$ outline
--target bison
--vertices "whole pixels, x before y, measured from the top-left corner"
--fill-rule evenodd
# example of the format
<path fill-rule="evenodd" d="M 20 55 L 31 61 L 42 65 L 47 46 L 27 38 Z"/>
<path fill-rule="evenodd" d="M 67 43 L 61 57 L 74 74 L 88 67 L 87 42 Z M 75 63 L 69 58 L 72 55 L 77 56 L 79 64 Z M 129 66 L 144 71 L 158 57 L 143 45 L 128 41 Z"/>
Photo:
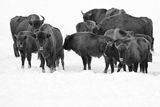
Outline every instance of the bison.
<path fill-rule="evenodd" d="M 84 22 L 85 21 L 90 20 L 95 21 L 98 26 L 99 22 L 100 24 L 103 19 L 109 17 L 107 18 L 123 13 L 127 13 L 122 9 L 112 8 L 108 10 L 106 9 L 100 8 L 102 9 L 94 9 L 87 11 L 89 12 L 84 13 L 82 12 Z"/>
<path fill-rule="evenodd" d="M 43 19 L 41 21 L 39 16 L 35 14 L 32 14 L 26 17 L 27 16 L 16 16 L 12 18 L 11 17 L 10 23 L 10 27 L 13 40 L 14 43 L 13 44 L 14 53 L 15 57 L 19 57 L 19 54 L 17 46 L 16 39 L 15 35 L 16 35 L 21 31 L 33 31 L 33 32 L 38 29 L 39 29 L 39 28 L 44 22 L 45 18 L 42 16 Z"/>
<path fill-rule="evenodd" d="M 102 8 L 100 9 L 94 9 L 87 11 L 89 12 L 84 13 L 82 12 L 83 17 L 84 21 L 91 20 L 96 22 L 96 24 L 99 24 L 101 21 L 106 15 L 107 10 Z"/>
<path fill-rule="evenodd" d="M 111 73 L 115 72 L 114 71 L 114 62 L 116 64 L 118 60 L 119 62 L 119 55 L 118 50 L 115 45 L 114 42 L 114 40 L 113 39 L 109 39 L 106 41 L 106 45 L 104 49 L 104 53 L 108 58 L 109 63 L 111 67 Z"/>
<path fill-rule="evenodd" d="M 125 31 L 118 28 L 114 29 L 111 29 L 106 31 L 104 35 L 108 37 L 113 39 L 114 40 L 120 39 L 124 39 L 132 37 L 142 37 L 149 41 L 149 42 L 151 45 L 152 46 L 153 40 L 149 35 L 141 34 L 137 34 L 132 31 Z M 152 54 L 150 51 L 149 55 L 148 62 L 152 62 Z M 153 51 L 152 47 L 151 49 Z"/>
<path fill-rule="evenodd" d="M 94 30 L 96 26 L 96 23 L 94 21 L 88 20 L 85 22 L 81 22 L 76 25 L 76 31 L 79 32 L 93 32 L 93 28 Z"/>
<path fill-rule="evenodd" d="M 24 68 L 25 57 L 26 58 L 27 56 L 28 63 L 28 67 L 31 68 L 31 59 L 32 53 L 34 53 L 38 52 L 38 48 L 37 47 L 35 38 L 33 38 L 34 33 L 33 33 L 30 31 L 20 31 L 16 36 L 15 34 L 16 39 L 17 47 L 20 52 L 22 64 L 22 68 Z"/>
<path fill-rule="evenodd" d="M 152 20 L 148 18 L 148 21 L 147 18 L 145 18 L 139 17 L 141 18 L 131 16 L 126 13 L 121 13 L 123 14 L 119 14 L 112 17 L 107 17 L 102 20 L 93 31 L 95 32 L 93 33 L 99 34 L 103 34 L 108 30 L 118 28 L 122 29 L 123 30 L 136 32 L 134 33 L 138 34 L 143 34 L 148 35 L 154 40 L 152 32 L 153 32 L 152 21 Z M 153 51 L 153 41 L 151 46 L 152 48 Z"/>
<path fill-rule="evenodd" d="M 47 65 L 50 69 L 50 71 L 51 73 L 55 71 L 56 69 L 56 60 L 57 62 L 60 58 L 62 63 L 63 68 L 64 70 L 64 57 L 63 44 L 63 40 L 62 35 L 59 29 L 52 26 L 48 24 L 45 24 L 41 26 L 39 30 L 34 36 L 36 39 L 36 41 L 38 49 L 41 62 L 42 71 L 45 72 L 45 67 L 44 69 L 45 62 L 45 60 Z"/>
<path fill-rule="evenodd" d="M 119 42 L 117 46 L 116 46 L 118 50 L 119 54 L 120 60 L 121 65 L 125 64 L 132 67 L 133 64 L 133 68 L 134 72 L 137 72 L 138 64 L 140 64 L 140 71 L 144 73 L 147 73 L 148 72 L 147 68 L 148 70 L 148 56 L 150 52 L 150 45 L 149 41 L 142 37 L 130 37 L 132 38 L 124 39 L 119 41 L 118 39 L 118 43 Z M 120 65 L 118 68 L 118 71 L 120 71 L 121 67 Z"/>
<path fill-rule="evenodd" d="M 87 64 L 88 66 L 89 71 L 91 68 L 91 63 L 92 57 L 96 57 L 101 58 L 99 57 L 104 56 L 105 60 L 106 66 L 104 71 L 107 72 L 109 64 L 108 56 L 104 55 L 104 51 L 106 43 L 106 42 L 109 38 L 102 35 L 96 35 L 92 33 L 88 32 L 77 32 L 79 33 L 75 33 L 71 35 L 68 35 L 65 39 L 63 47 L 64 49 L 69 51 L 72 50 L 80 56 L 81 56 L 83 63 L 84 68 L 82 69 L 86 70 L 87 68 Z"/>
<path fill-rule="evenodd" d="M 112 49 L 112 51 L 106 51 L 105 54 L 106 52 L 111 53 L 113 51 L 114 54 L 110 54 L 113 55 L 117 53 L 117 51 L 115 47 L 116 44 L 116 47 L 119 46 L 122 48 L 123 48 L 125 47 L 121 47 L 124 45 L 121 46 L 120 44 L 124 42 L 122 41 L 129 40 L 127 41 L 131 40 L 130 41 L 132 40 L 137 41 L 137 44 L 135 43 L 131 43 L 134 45 L 136 45 L 135 44 L 139 46 L 141 48 L 142 48 L 141 44 L 143 43 L 144 40 L 146 43 L 146 45 L 150 46 L 152 38 L 151 40 L 150 36 L 142 34 L 136 34 L 132 31 L 125 31 L 118 28 L 116 29 L 111 29 L 105 32 L 105 36 L 106 36 L 112 39 L 113 40 L 109 42 L 112 42 L 105 47 L 109 48 L 106 50 Z M 147 53 L 147 59 L 149 60 L 147 60 L 149 63 L 151 53 L 149 50 Z M 134 64 L 129 64 L 129 71 L 132 71 L 132 65 Z M 119 65 L 121 69 L 122 65 L 124 68 L 124 64 L 121 63 L 121 61 Z M 114 56 L 115 59 L 117 59 L 120 54 L 115 55 L 118 56 L 116 57 Z M 130 51 L 131 53 L 129 53 L 133 55 L 132 52 Z M 138 49 L 141 50 L 143 51 L 143 49 Z M 143 41 L 139 41 L 142 40 L 143 40 Z M 140 45 L 138 44 L 141 43 Z M 134 46 L 132 47 L 134 48 Z M 145 49 L 145 46 L 144 47 Z M 120 59 L 119 60 L 120 62 Z"/>

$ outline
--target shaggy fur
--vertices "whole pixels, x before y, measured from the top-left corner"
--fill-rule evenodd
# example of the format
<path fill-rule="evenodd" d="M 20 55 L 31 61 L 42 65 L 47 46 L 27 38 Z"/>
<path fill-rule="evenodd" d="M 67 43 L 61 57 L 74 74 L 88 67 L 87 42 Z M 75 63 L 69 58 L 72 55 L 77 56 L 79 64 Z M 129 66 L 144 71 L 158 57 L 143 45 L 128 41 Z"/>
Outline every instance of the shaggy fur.
<path fill-rule="evenodd" d="M 46 60 L 47 65 L 50 69 L 51 73 L 52 72 L 56 70 L 56 61 L 60 61 L 58 60 L 61 59 L 62 65 L 64 70 L 64 53 L 62 45 L 63 45 L 63 40 L 62 35 L 59 29 L 52 26 L 48 24 L 44 24 L 36 34 L 37 44 L 39 52 L 39 54 L 42 64 L 41 63 L 42 71 L 45 72 L 45 67 L 44 69 L 45 62 Z"/>
<path fill-rule="evenodd" d="M 109 38 L 102 35 L 96 35 L 92 33 L 82 32 L 84 33 L 80 32 L 79 33 L 75 33 L 71 35 L 68 35 L 65 39 L 64 46 L 63 46 L 65 50 L 69 50 L 68 51 L 72 50 L 80 56 L 81 56 L 83 62 L 84 68 L 84 70 L 86 70 L 86 66 L 88 65 L 88 69 L 91 69 L 91 57 L 98 57 L 98 58 L 102 56 L 103 55 L 105 59 L 106 66 L 105 68 L 105 72 L 107 72 L 108 66 L 109 64 L 108 57 L 105 55 L 104 54 L 106 44 L 106 40 L 109 39 Z"/>
<path fill-rule="evenodd" d="M 133 63 L 134 67 L 133 69 L 136 73 L 137 71 L 138 65 L 140 62 L 140 71 L 145 73 L 149 72 L 147 71 L 148 67 L 148 57 L 150 50 L 150 44 L 145 38 L 141 37 L 131 37 L 131 38 L 123 40 L 122 39 L 120 43 L 117 47 L 117 48 L 119 52 L 120 58 L 123 59 L 119 61 L 122 61 L 120 62 L 129 66 L 131 66 Z M 121 68 L 119 68 L 118 70 L 119 72 Z"/>
<path fill-rule="evenodd" d="M 35 39 L 31 36 L 35 35 L 31 32 L 29 31 L 22 31 L 17 34 L 19 35 L 15 35 L 17 41 L 16 41 L 18 49 L 20 52 L 22 64 L 22 68 L 24 68 L 25 57 L 26 58 L 27 56 L 28 64 L 29 69 L 31 66 L 31 59 L 32 53 L 34 53 L 38 51 L 38 48 L 37 48 Z"/>
<path fill-rule="evenodd" d="M 43 16 L 42 15 L 43 19 L 43 20 L 40 20 L 39 16 L 35 14 L 32 14 L 26 17 L 22 16 L 17 16 L 13 17 L 10 21 L 10 25 L 12 37 L 14 42 L 13 45 L 14 53 L 16 57 L 19 57 L 19 54 L 18 49 L 16 45 L 17 43 L 16 44 L 16 39 L 15 35 L 16 35 L 21 31 L 33 31 L 37 29 L 42 25 L 44 21 L 45 20 Z"/>

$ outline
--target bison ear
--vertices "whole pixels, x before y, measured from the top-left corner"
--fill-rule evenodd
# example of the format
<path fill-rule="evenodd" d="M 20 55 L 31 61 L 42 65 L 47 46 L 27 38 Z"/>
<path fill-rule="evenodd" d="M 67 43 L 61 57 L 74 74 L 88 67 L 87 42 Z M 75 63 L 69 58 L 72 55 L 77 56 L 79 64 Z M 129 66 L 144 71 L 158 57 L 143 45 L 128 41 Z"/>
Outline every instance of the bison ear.
<path fill-rule="evenodd" d="M 81 12 L 84 17 L 84 14 L 82 10 Z"/>
<path fill-rule="evenodd" d="M 46 37 L 48 38 L 52 35 L 49 34 L 47 34 Z"/>

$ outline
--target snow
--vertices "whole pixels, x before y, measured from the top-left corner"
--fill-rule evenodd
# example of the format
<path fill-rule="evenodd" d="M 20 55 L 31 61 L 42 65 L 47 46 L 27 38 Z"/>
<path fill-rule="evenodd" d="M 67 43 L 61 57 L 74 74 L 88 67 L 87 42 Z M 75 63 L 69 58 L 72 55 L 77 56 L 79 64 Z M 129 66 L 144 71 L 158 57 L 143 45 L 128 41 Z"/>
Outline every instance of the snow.
<path fill-rule="evenodd" d="M 68 106 L 75 107 L 106 107 L 104 106 L 116 107 L 119 105 L 125 107 L 129 107 L 127 106 L 134 107 L 158 107 L 160 104 L 159 100 L 160 96 L 159 76 L 156 76 L 138 73 L 125 73 L 125 72 L 110 74 L 94 73 L 91 71 L 85 71 L 73 73 L 67 73 L 63 71 L 57 71 L 53 74 L 45 73 L 47 74 L 39 73 L 40 74 L 32 73 L 24 73 L 6 74 L 2 74 L 0 80 L 1 87 L 0 90 L 1 101 L 0 106 L 5 107 L 12 107 L 10 106 L 19 107 L 52 107 L 50 106 L 61 107 Z"/>
<path fill-rule="evenodd" d="M 39 7 L 35 5 L 37 0 L 35 2 L 28 0 L 25 5 L 21 2 L 17 0 L 12 1 L 8 0 L 1 2 L 0 11 L 2 15 L 0 22 L 0 29 L 1 27 L 0 38 L 1 42 L 0 43 L 0 107 L 118 107 L 116 106 L 125 107 L 160 107 L 160 59 L 159 36 L 159 14 L 157 14 L 159 9 L 158 0 L 154 2 L 150 1 L 145 1 L 143 0 L 137 2 L 142 3 L 145 2 L 142 9 L 141 5 L 137 4 L 136 0 L 132 1 L 125 1 L 121 3 L 120 1 L 111 1 L 106 3 L 106 0 L 102 1 L 97 7 L 97 1 L 92 0 L 92 2 L 89 6 L 90 1 L 71 1 L 73 0 L 65 1 L 61 4 L 62 0 L 56 1 L 57 4 L 53 6 L 51 1 L 46 2 L 38 0 Z M 110 67 L 107 74 L 104 74 L 103 71 L 105 66 L 103 58 L 93 58 L 92 63 L 92 70 L 88 70 L 84 71 L 83 68 L 82 62 L 80 57 L 72 51 L 65 51 L 65 70 L 63 70 L 61 65 L 54 73 L 50 73 L 48 68 L 46 66 L 46 73 L 42 73 L 42 71 L 39 67 L 40 62 L 37 58 L 37 54 L 33 54 L 32 59 L 32 68 L 28 69 L 28 64 L 26 59 L 24 70 L 21 67 L 21 62 L 20 58 L 15 58 L 13 52 L 12 46 L 13 42 L 10 31 L 9 26 L 9 22 L 12 17 L 16 15 L 27 15 L 31 13 L 43 14 L 46 18 L 46 22 L 59 28 L 62 32 L 64 39 L 66 34 L 70 34 L 75 32 L 75 24 L 83 20 L 80 11 L 82 10 L 85 12 L 92 8 L 101 7 L 110 8 L 112 7 L 123 8 L 129 13 L 136 16 L 147 16 L 153 18 L 154 28 L 155 46 L 155 50 L 153 53 L 153 62 L 149 63 L 148 74 L 129 72 L 125 72 L 122 70 L 118 73 L 116 72 L 112 74 L 110 72 Z M 127 5 L 123 3 L 127 3 Z M 65 20 L 61 20 L 65 18 Z"/>

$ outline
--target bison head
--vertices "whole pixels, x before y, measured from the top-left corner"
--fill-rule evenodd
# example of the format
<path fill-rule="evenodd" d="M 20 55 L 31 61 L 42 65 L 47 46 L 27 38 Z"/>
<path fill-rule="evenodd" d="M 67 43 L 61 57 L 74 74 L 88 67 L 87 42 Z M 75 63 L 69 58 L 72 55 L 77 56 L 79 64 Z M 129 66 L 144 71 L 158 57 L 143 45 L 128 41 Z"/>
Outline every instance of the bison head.
<path fill-rule="evenodd" d="M 38 29 L 39 29 L 42 24 L 43 24 L 45 19 L 43 16 L 41 16 L 44 19 L 40 20 L 40 18 L 38 16 L 35 15 L 35 16 L 33 16 L 32 15 L 28 18 L 28 21 L 30 25 L 33 27 L 33 29 L 37 30 Z M 32 17 L 31 16 L 32 16 Z"/>
<path fill-rule="evenodd" d="M 25 49 L 26 45 L 27 34 L 26 36 L 23 32 L 19 32 L 16 36 L 15 34 L 16 39 L 17 43 L 16 41 L 17 45 L 17 46 L 20 51 Z"/>
<path fill-rule="evenodd" d="M 114 40 L 108 37 L 107 36 L 107 40 L 105 42 L 105 47 L 103 48 L 104 52 L 104 54 L 108 56 L 109 57 L 113 57 L 117 60 L 119 61 L 119 56 L 118 49 L 116 48 Z"/>
<path fill-rule="evenodd" d="M 24 50 L 26 47 L 26 40 L 29 36 L 33 36 L 34 34 L 32 32 L 28 31 L 20 31 L 16 36 L 15 34 L 16 39 L 17 43 L 16 41 L 18 49 L 20 50 Z"/>
<path fill-rule="evenodd" d="M 51 36 L 51 35 L 45 32 L 41 31 L 40 31 L 35 34 L 37 35 L 34 35 L 34 38 L 36 38 L 36 42 L 38 49 L 39 52 L 43 54 L 44 57 L 48 57 L 50 53 L 48 52 L 50 47 L 50 44 L 49 39 Z"/>
<path fill-rule="evenodd" d="M 117 40 L 116 43 L 117 41 L 116 46 L 118 50 L 119 56 L 119 58 L 120 62 L 124 62 L 125 59 L 127 54 L 127 51 L 129 47 L 130 39 L 125 39 L 123 40 Z"/>
<path fill-rule="evenodd" d="M 91 20 L 96 22 L 96 24 L 99 24 L 99 21 L 100 23 L 103 18 L 104 18 L 107 11 L 108 10 L 101 8 L 103 9 L 94 9 L 87 11 L 89 12 L 84 13 L 82 12 L 83 17 L 84 21 Z"/>
<path fill-rule="evenodd" d="M 91 20 L 93 20 L 93 16 L 92 11 L 90 11 L 86 13 L 83 13 L 81 10 L 81 12 L 83 16 L 84 21 Z"/>
<path fill-rule="evenodd" d="M 72 41 L 73 37 L 71 35 L 67 35 L 67 37 L 65 39 L 63 47 L 64 49 L 69 51 L 70 50 L 72 49 Z"/>

